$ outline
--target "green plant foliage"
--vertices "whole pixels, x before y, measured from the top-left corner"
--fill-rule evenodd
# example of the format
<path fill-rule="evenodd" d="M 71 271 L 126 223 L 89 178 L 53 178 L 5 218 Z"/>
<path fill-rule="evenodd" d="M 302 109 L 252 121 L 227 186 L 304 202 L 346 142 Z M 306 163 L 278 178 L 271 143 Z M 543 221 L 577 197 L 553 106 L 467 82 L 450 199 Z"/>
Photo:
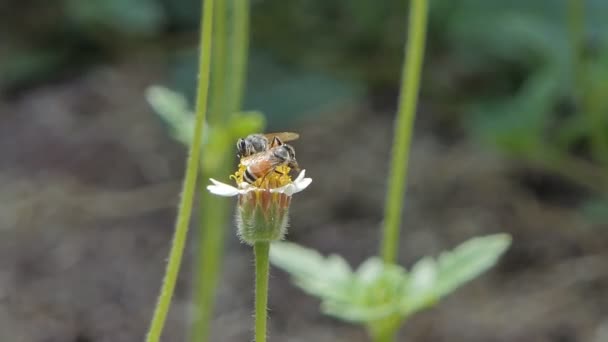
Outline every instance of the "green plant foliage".
<path fill-rule="evenodd" d="M 360 97 L 364 89 L 363 83 L 350 80 L 345 80 L 315 71 L 307 70 L 300 67 L 289 66 L 281 63 L 275 58 L 259 51 L 252 51 L 248 64 L 248 75 L 246 81 L 246 92 L 244 100 L 244 108 L 254 108 L 264 113 L 267 122 L 273 126 L 267 127 L 270 131 L 283 128 L 300 119 L 309 118 L 334 106 L 355 101 Z M 180 53 L 173 66 L 173 78 L 178 90 L 190 98 L 192 85 L 195 80 L 195 50 L 185 50 Z"/>
<path fill-rule="evenodd" d="M 163 27 L 165 20 L 165 13 L 161 3 L 157 0 L 113 0 L 93 1 L 71 0 L 63 0 L 65 10 L 69 20 L 83 30 L 96 35 L 113 34 L 126 35 L 134 37 L 149 36 L 159 33 Z"/>
<path fill-rule="evenodd" d="M 255 4 L 252 14 L 253 40 L 259 42 L 260 46 L 271 49 L 275 53 L 302 64 L 326 67 L 328 71 L 356 77 L 374 83 L 384 83 L 388 81 L 397 81 L 398 77 L 396 73 L 402 60 L 402 51 L 408 2 L 395 0 L 380 1 L 350 0 L 327 1 L 323 0 L 298 0 L 294 1 L 268 0 Z"/>
<path fill-rule="evenodd" d="M 225 125 L 217 125 L 213 127 L 205 123 L 205 132 L 202 144 L 206 146 L 201 161 L 203 170 L 215 170 L 225 158 L 233 157 L 225 154 L 225 146 L 232 146 L 238 137 L 243 137 L 254 132 L 258 132 L 265 125 L 265 118 L 261 112 L 253 111 L 243 111 L 231 115 Z M 146 91 L 146 98 L 158 116 L 167 127 L 172 137 L 177 141 L 188 146 L 192 140 L 194 117 L 193 112 L 189 108 L 186 98 L 181 94 L 160 86 L 151 86 Z"/>
<path fill-rule="evenodd" d="M 493 266 L 510 244 L 511 238 L 504 233 L 471 239 L 450 251 L 441 253 L 438 258 L 426 257 L 417 262 L 409 272 L 400 266 L 383 263 L 381 259 L 374 257 L 367 260 L 354 272 L 342 257 L 335 255 L 324 257 L 314 250 L 303 247 L 293 243 L 281 242 L 272 244 L 270 255 L 272 263 L 290 274 L 295 284 L 306 292 L 321 299 L 322 310 L 327 314 L 346 321 L 366 325 L 373 335 L 387 329 L 393 329 L 413 313 L 434 305 L 442 298 Z"/>
<path fill-rule="evenodd" d="M 192 140 L 194 117 L 194 113 L 189 107 L 187 100 L 184 96 L 167 88 L 159 86 L 152 86 L 147 89 L 145 94 L 146 98 L 158 116 L 168 128 L 172 137 L 183 144 L 188 145 Z M 204 145 L 208 139 L 208 135 L 205 135 Z M 205 130 L 209 129 L 206 124 Z"/>
<path fill-rule="evenodd" d="M 586 202 L 582 207 L 582 211 L 591 221 L 599 223 L 604 224 L 608 223 L 608 196 L 606 197 L 601 197 L 592 199 Z"/>
<path fill-rule="evenodd" d="M 154 110 L 157 115 L 167 127 L 172 137 L 183 144 L 188 145 L 191 140 L 193 132 L 193 113 L 189 106 L 185 96 L 162 86 L 151 86 L 146 91 L 146 98 Z M 264 124 L 264 117 L 262 113 L 257 111 L 244 111 L 242 112 L 234 113 L 230 118 L 226 129 L 231 137 L 242 137 L 259 130 Z M 222 135 L 226 133 L 218 133 L 219 128 L 212 129 L 207 124 L 204 129 L 210 131 L 205 135 L 204 144 L 213 139 L 214 135 Z"/>
<path fill-rule="evenodd" d="M 490 1 L 463 0 L 435 7 L 434 25 L 441 24 L 444 39 L 456 64 L 471 74 L 490 75 L 482 92 L 457 95 L 466 98 L 464 125 L 473 136 L 496 147 L 512 156 L 544 165 L 580 184 L 581 171 L 562 167 L 568 164 L 579 164 L 586 159 L 593 161 L 584 167 L 605 167 L 608 153 L 608 100 L 604 95 L 608 90 L 606 80 L 608 60 L 608 24 L 604 15 L 608 9 L 608 2 L 595 0 Z"/>

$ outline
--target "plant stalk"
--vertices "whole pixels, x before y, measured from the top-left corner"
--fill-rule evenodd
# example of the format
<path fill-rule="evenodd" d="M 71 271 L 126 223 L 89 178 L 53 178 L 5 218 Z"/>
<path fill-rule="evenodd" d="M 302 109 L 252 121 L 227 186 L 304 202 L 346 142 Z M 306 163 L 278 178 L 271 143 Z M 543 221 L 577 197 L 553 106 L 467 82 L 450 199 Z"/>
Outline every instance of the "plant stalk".
<path fill-rule="evenodd" d="M 574 79 L 575 83 L 574 92 L 574 97 L 577 105 L 586 117 L 587 124 L 590 134 L 590 142 L 592 155 L 599 162 L 604 165 L 608 165 L 608 138 L 605 132 L 604 114 L 601 107 L 594 98 L 593 90 L 594 86 L 591 81 L 589 71 L 586 66 L 585 55 L 586 36 L 585 27 L 585 0 L 569 0 L 567 9 L 568 13 L 568 25 L 574 69 Z"/>
<path fill-rule="evenodd" d="M 200 233 L 198 246 L 199 254 L 197 263 L 194 298 L 197 312 L 193 319 L 189 340 L 193 342 L 201 342 L 208 341 L 215 300 L 215 294 L 219 281 L 224 248 L 225 232 L 224 228 L 227 224 L 228 211 L 229 209 L 227 199 L 223 198 L 218 198 L 207 191 L 202 185 L 200 189 L 202 202 L 208 205 L 201 205 L 200 212 Z M 230 167 L 222 166 L 218 174 L 228 174 Z M 204 180 L 215 176 L 209 172 L 205 172 L 201 174 Z"/>
<path fill-rule="evenodd" d="M 407 175 L 407 167 L 412 134 L 415 116 L 425 44 L 427 15 L 427 0 L 411 0 L 408 27 L 408 35 L 405 52 L 406 54 L 402 69 L 402 76 L 398 110 L 395 127 L 392 155 L 385 209 L 385 217 L 381 252 L 384 262 L 393 264 L 396 260 L 399 244 L 401 218 Z"/>
<path fill-rule="evenodd" d="M 159 342 L 173 296 L 183 254 L 189 226 L 196 187 L 201 152 L 201 148 L 207 105 L 209 82 L 211 47 L 212 40 L 213 8 L 214 0 L 205 0 L 204 2 L 201 26 L 198 87 L 196 99 L 194 136 L 191 144 L 190 144 L 184 180 L 183 189 L 176 222 L 176 226 L 162 287 L 146 339 L 147 342 Z"/>
<path fill-rule="evenodd" d="M 231 54 L 232 58 L 231 68 L 233 77 L 231 84 L 230 94 L 232 99 L 233 111 L 239 110 L 241 108 L 245 91 L 246 78 L 247 74 L 247 67 L 249 44 L 250 7 L 248 0 L 235 0 L 233 3 L 234 12 L 233 19 L 233 30 Z"/>
<path fill-rule="evenodd" d="M 226 33 L 226 20 L 228 12 L 226 5 L 226 0 L 218 0 L 215 13 L 214 46 L 212 80 L 211 103 L 215 118 L 210 117 L 210 123 L 215 123 L 215 127 L 226 124 L 230 115 L 240 110 L 247 64 L 248 48 L 249 14 L 249 0 L 234 0 L 229 2 L 234 9 L 232 20 L 233 29 L 230 33 Z M 208 342 L 215 301 L 215 295 L 219 281 L 225 240 L 225 228 L 228 224 L 229 211 L 228 200 L 211 195 L 205 188 L 201 188 L 200 230 L 198 257 L 194 299 L 196 304 L 197 312 L 193 319 L 190 335 L 190 342 Z M 231 173 L 233 158 L 223 158 L 219 166 L 213 169 L 203 170 L 202 175 L 203 179 L 214 178 L 219 179 Z M 231 140 L 229 144 L 223 144 L 212 152 L 226 156 L 233 156 Z M 231 62 L 229 71 L 224 61 L 228 54 Z M 226 51 L 228 41 L 231 44 Z M 228 89 L 232 93 L 225 93 Z"/>
<path fill-rule="evenodd" d="M 226 62 L 226 43 L 227 39 L 226 30 L 226 19 L 227 15 L 226 4 L 226 0 L 216 0 L 214 18 L 215 18 L 213 34 L 213 40 L 211 82 L 212 82 L 209 121 L 212 126 L 222 121 L 226 121 L 227 117 L 225 114 L 226 106 Z"/>
<path fill-rule="evenodd" d="M 255 263 L 255 342 L 266 342 L 267 330 L 267 313 L 268 291 L 269 265 L 269 250 L 270 244 L 266 241 L 261 242 L 256 242 L 254 245 Z"/>

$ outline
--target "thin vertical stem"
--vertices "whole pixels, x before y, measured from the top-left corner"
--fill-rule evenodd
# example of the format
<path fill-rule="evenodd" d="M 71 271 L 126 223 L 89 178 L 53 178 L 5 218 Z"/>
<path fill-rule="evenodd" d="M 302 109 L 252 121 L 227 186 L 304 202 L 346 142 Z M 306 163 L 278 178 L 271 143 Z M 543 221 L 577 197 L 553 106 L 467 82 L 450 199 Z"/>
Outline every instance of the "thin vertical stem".
<path fill-rule="evenodd" d="M 389 334 L 385 335 L 377 336 L 373 338 L 373 342 L 394 342 L 395 340 L 394 334 Z"/>
<path fill-rule="evenodd" d="M 268 291 L 269 265 L 269 242 L 257 242 L 254 244 L 255 264 L 255 316 L 255 342 L 266 342 L 267 328 L 267 313 Z"/>
<path fill-rule="evenodd" d="M 407 173 L 407 167 L 419 87 L 424 52 L 427 16 L 427 0 L 411 0 L 408 33 L 408 38 L 405 51 L 406 55 L 402 70 L 402 76 L 398 110 L 395 128 L 391 164 L 385 208 L 385 217 L 381 250 L 383 260 L 387 263 L 394 263 L 398 252 L 401 218 Z"/>
<path fill-rule="evenodd" d="M 228 211 L 228 204 L 226 198 L 217 198 L 201 186 L 201 202 L 214 205 L 201 205 L 200 214 L 200 234 L 198 246 L 199 254 L 196 272 L 195 289 L 194 295 L 197 312 L 193 319 L 189 340 L 193 342 L 203 342 L 208 340 L 215 301 L 215 295 L 220 276 L 221 264 L 223 253 L 225 232 L 223 228 L 227 225 Z M 201 176 L 205 179 L 217 176 L 204 171 Z M 223 167 L 217 173 L 229 174 L 229 167 Z"/>
<path fill-rule="evenodd" d="M 608 161 L 608 138 L 605 132 L 605 127 L 604 114 L 601 104 L 598 100 L 598 96 L 593 92 L 594 86 L 591 82 L 589 71 L 586 67 L 585 56 L 585 0 L 569 0 L 567 9 L 568 11 L 568 25 L 572 51 L 575 86 L 573 88 L 575 100 L 582 114 L 586 116 L 587 125 L 590 135 L 591 152 L 597 161 L 606 165 Z"/>
<path fill-rule="evenodd" d="M 212 71 L 211 77 L 212 85 L 211 92 L 212 96 L 210 105 L 209 123 L 213 125 L 228 118 L 225 114 L 226 98 L 226 66 L 225 62 L 226 58 L 226 19 L 227 15 L 226 6 L 226 0 L 216 0 L 215 13 L 215 19 L 213 37 L 213 48 Z"/>
<path fill-rule="evenodd" d="M 232 104 L 237 111 L 241 108 L 243 99 L 246 80 L 246 70 L 248 57 L 249 43 L 249 25 L 250 9 L 248 0 L 237 0 L 233 1 L 234 10 L 232 46 L 232 63 L 231 68 L 234 75 L 231 84 L 231 92 Z"/>
<path fill-rule="evenodd" d="M 196 187 L 204 126 L 206 113 L 209 83 L 211 45 L 212 41 L 213 7 L 214 0 L 205 0 L 204 5 L 201 26 L 198 87 L 196 101 L 196 114 L 193 140 L 190 144 L 182 195 L 179 207 L 174 237 L 172 243 L 163 283 L 146 340 L 148 342 L 159 342 L 166 318 L 169 310 L 176 283 L 185 246 Z"/>

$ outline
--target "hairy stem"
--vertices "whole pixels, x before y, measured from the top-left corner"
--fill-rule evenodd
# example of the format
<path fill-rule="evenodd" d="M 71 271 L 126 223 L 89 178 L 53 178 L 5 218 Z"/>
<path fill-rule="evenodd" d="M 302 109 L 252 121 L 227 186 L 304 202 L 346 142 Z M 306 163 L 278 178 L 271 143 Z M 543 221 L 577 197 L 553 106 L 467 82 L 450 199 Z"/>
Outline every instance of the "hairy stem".
<path fill-rule="evenodd" d="M 381 250 L 383 260 L 387 263 L 394 263 L 398 252 L 401 218 L 407 174 L 407 166 L 419 89 L 420 77 L 424 53 L 427 15 L 427 0 L 411 0 L 408 30 L 408 37 L 405 51 L 406 55 L 402 70 L 401 86 L 399 100 L 399 105 L 395 127 L 391 164 L 385 208 L 385 217 Z"/>
<path fill-rule="evenodd" d="M 269 265 L 269 242 L 257 242 L 254 244 L 255 264 L 255 342 L 266 342 L 267 328 L 267 313 L 268 291 Z"/>
<path fill-rule="evenodd" d="M 199 254 L 196 272 L 195 291 L 194 295 L 197 312 L 193 319 L 190 335 L 190 342 L 201 342 L 208 341 L 215 300 L 215 295 L 220 276 L 222 258 L 223 254 L 225 233 L 224 228 L 227 224 L 229 206 L 226 198 L 218 198 L 210 193 L 203 187 L 201 187 L 201 202 L 214 205 L 201 205 L 200 214 L 201 221 L 199 242 L 197 245 Z M 203 172 L 201 176 L 205 179 L 213 177 L 209 172 Z M 223 173 L 228 175 L 229 167 L 222 167 Z"/>
<path fill-rule="evenodd" d="M 182 194 L 176 222 L 176 226 L 162 287 L 146 339 L 147 342 L 159 342 L 166 318 L 169 310 L 179 271 L 188 231 L 196 186 L 201 150 L 201 145 L 206 113 L 209 82 L 210 60 L 212 38 L 213 0 L 205 0 L 203 8 L 201 27 L 199 69 L 198 87 L 196 101 L 196 113 L 193 139 L 189 149 Z"/>

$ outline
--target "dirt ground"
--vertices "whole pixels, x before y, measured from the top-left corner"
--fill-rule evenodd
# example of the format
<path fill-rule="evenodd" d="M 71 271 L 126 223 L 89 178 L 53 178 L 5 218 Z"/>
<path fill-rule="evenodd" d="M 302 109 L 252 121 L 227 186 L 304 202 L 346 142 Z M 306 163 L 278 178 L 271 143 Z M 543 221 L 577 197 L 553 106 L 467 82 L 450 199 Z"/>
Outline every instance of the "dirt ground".
<path fill-rule="evenodd" d="M 184 161 L 184 148 L 171 140 L 143 100 L 144 87 L 161 79 L 162 68 L 154 63 L 134 61 L 126 65 L 96 67 L 88 71 L 9 94 L 0 102 L 0 201 L 0 342 L 142 342 L 158 293 L 172 232 Z M 523 170 L 487 149 L 459 139 L 446 140 L 438 134 L 423 102 L 412 151 L 400 260 L 406 265 L 477 235 L 508 231 L 515 239 L 512 247 L 497 267 L 445 299 L 439 306 L 413 317 L 402 330 L 399 341 L 536 342 L 608 342 L 608 227 L 586 221 L 575 208 L 583 193 L 539 170 Z M 290 128 L 301 132 L 302 138 L 295 145 L 300 163 L 314 180 L 312 186 L 293 200 L 289 239 L 327 253 L 340 253 L 355 266 L 377 251 L 392 129 L 392 113 L 375 111 L 363 100 Z M 364 330 L 319 314 L 318 302 L 290 284 L 286 274 L 274 269 L 270 285 L 270 341 L 366 342 Z M 251 341 L 253 301 L 252 251 L 240 244 L 229 226 L 225 259 L 211 341 Z M 163 341 L 183 341 L 191 304 L 192 258 L 197 247 L 190 243 Z"/>

